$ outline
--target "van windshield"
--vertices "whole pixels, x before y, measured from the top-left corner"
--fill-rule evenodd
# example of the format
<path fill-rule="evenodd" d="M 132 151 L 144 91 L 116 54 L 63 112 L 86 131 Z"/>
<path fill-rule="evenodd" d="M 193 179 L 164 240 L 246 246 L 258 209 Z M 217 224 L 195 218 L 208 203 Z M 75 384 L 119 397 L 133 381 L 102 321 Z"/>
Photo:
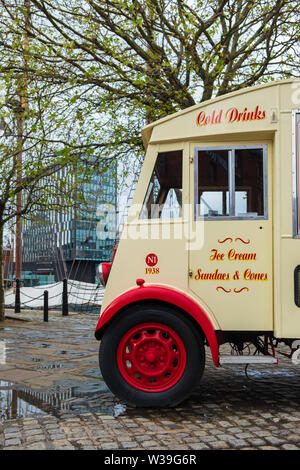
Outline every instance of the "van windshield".
<path fill-rule="evenodd" d="M 176 151 L 158 153 L 154 168 L 147 190 L 140 216 L 141 219 L 174 218 L 181 217 L 182 201 L 182 150 Z"/>

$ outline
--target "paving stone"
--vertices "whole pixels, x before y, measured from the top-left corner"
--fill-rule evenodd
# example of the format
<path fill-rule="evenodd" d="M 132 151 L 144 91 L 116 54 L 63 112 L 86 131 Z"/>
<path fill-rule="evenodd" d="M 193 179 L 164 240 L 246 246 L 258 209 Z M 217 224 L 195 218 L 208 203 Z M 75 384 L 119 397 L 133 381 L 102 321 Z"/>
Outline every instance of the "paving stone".
<path fill-rule="evenodd" d="M 4 433 L 5 435 L 11 433 L 19 432 L 20 431 L 19 427 L 5 427 L 4 429 Z"/>
<path fill-rule="evenodd" d="M 51 434 L 50 436 L 50 440 L 55 440 L 55 441 L 63 439 L 66 439 L 66 435 L 64 434 Z"/>
<path fill-rule="evenodd" d="M 288 444 L 284 444 L 280 447 L 284 450 L 299 450 L 299 447 L 293 444 L 290 444 L 286 443 Z"/>
<path fill-rule="evenodd" d="M 47 429 L 49 431 L 53 429 L 57 429 L 59 428 L 59 424 L 45 424 L 45 429 Z"/>
<path fill-rule="evenodd" d="M 25 447 L 29 450 L 46 450 L 47 448 L 46 442 L 38 442 L 36 443 L 30 444 Z"/>
<path fill-rule="evenodd" d="M 213 442 L 217 440 L 216 438 L 212 436 L 206 436 L 208 437 L 203 436 L 205 437 L 201 437 L 201 441 L 207 443 Z"/>
<path fill-rule="evenodd" d="M 275 445 L 279 445 L 283 443 L 284 441 L 281 439 L 279 439 L 273 436 L 266 436 L 265 439 L 271 444 Z"/>
<path fill-rule="evenodd" d="M 195 431 L 195 436 L 202 437 L 200 436 L 204 437 L 208 437 L 206 436 L 208 435 L 206 431 Z"/>
<path fill-rule="evenodd" d="M 260 446 L 259 449 L 264 450 L 279 450 L 281 449 L 271 446 Z"/>
<path fill-rule="evenodd" d="M 12 450 L 10 451 L 18 450 L 22 450 L 22 447 L 18 446 L 6 446 L 5 448 L 5 452 L 6 451 Z"/>
<path fill-rule="evenodd" d="M 248 443 L 254 447 L 258 447 L 261 446 L 266 445 L 266 444 L 265 440 L 261 439 L 250 438 L 252 439 L 248 439 Z"/>
<path fill-rule="evenodd" d="M 5 440 L 12 439 L 16 439 L 21 437 L 21 433 L 19 432 L 16 432 L 12 433 L 4 433 Z"/>
<path fill-rule="evenodd" d="M 253 434 L 252 434 L 248 432 L 243 432 L 238 435 L 239 439 L 248 439 L 253 437 Z"/>
<path fill-rule="evenodd" d="M 154 446 L 156 446 L 159 444 L 155 441 L 151 440 L 146 440 L 148 441 L 144 441 L 140 444 L 145 448 L 150 448 Z"/>
<path fill-rule="evenodd" d="M 287 440 L 294 443 L 299 443 L 300 445 L 300 434 L 292 434 L 287 436 Z"/>
<path fill-rule="evenodd" d="M 73 446 L 62 446 L 60 447 L 56 447 L 56 450 L 75 450 L 75 447 Z"/>
<path fill-rule="evenodd" d="M 233 439 L 231 438 L 227 440 L 227 441 L 231 448 L 232 447 L 236 449 L 240 449 L 240 448 L 248 446 L 248 444 L 245 440 L 241 439 Z"/>
<path fill-rule="evenodd" d="M 53 444 L 54 448 L 65 446 L 69 446 L 70 444 L 71 443 L 67 440 L 58 440 L 56 441 L 52 441 L 52 446 Z"/>
<path fill-rule="evenodd" d="M 24 433 L 26 437 L 38 435 L 40 435 L 42 431 L 41 427 L 40 429 L 25 430 Z"/>
<path fill-rule="evenodd" d="M 106 443 L 102 444 L 101 448 L 104 450 L 106 450 L 117 449 L 118 447 L 117 443 L 113 442 L 109 443 Z"/>
<path fill-rule="evenodd" d="M 224 427 L 226 428 L 231 427 L 231 423 L 227 421 L 219 421 L 219 426 Z"/>
<path fill-rule="evenodd" d="M 16 446 L 20 444 L 21 444 L 21 443 L 20 439 L 16 439 L 12 438 L 13 439 L 5 439 L 5 447 Z"/>
<path fill-rule="evenodd" d="M 255 434 L 259 437 L 267 437 L 271 435 L 271 432 L 269 431 L 263 430 L 259 430 L 261 431 L 256 431 Z"/>
<path fill-rule="evenodd" d="M 134 447 L 136 447 L 137 444 L 135 442 L 131 441 L 126 442 L 125 440 L 125 442 L 121 442 L 121 447 L 123 447 L 125 449 L 130 449 Z M 154 444 L 157 445 L 157 443 Z"/>
<path fill-rule="evenodd" d="M 34 443 L 42 441 L 45 439 L 45 435 L 43 434 L 38 434 L 40 435 L 30 436 L 27 438 L 26 437 L 26 442 L 29 443 Z"/>
<path fill-rule="evenodd" d="M 225 442 L 219 441 L 215 441 L 217 442 L 212 442 L 210 445 L 211 448 L 217 450 L 219 450 L 229 448 L 229 445 Z"/>
<path fill-rule="evenodd" d="M 208 450 L 209 448 L 206 444 L 202 443 L 197 443 L 193 444 L 190 444 L 189 447 L 193 450 Z"/>

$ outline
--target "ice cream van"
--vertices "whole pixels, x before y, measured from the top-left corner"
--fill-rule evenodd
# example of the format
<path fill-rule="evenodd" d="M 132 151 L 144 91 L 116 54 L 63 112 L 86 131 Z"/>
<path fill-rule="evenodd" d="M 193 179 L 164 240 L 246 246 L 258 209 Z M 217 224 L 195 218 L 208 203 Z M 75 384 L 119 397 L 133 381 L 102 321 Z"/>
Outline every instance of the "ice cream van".
<path fill-rule="evenodd" d="M 289 347 L 291 361 L 298 361 L 300 339 L 300 80 L 280 81 L 240 90 L 199 104 L 147 125 L 142 131 L 146 154 L 126 224 L 112 262 L 99 265 L 98 276 L 106 287 L 100 317 L 94 334 L 100 342 L 99 363 L 104 380 L 113 393 L 125 402 L 137 406 L 175 406 L 187 398 L 201 378 L 205 365 L 205 349 L 211 355 L 214 366 L 221 367 L 225 364 L 278 364 L 276 345 L 282 343 Z M 234 354 L 220 355 L 220 346 L 229 343 Z M 244 348 L 251 343 L 251 354 Z"/>

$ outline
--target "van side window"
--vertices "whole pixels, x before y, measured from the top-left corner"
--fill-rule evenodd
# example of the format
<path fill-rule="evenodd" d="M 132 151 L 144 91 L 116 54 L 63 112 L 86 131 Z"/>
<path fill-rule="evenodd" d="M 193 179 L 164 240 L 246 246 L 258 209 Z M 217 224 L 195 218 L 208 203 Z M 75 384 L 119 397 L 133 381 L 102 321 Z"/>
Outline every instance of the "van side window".
<path fill-rule="evenodd" d="M 235 151 L 235 216 L 251 216 L 255 217 L 264 215 L 264 189 L 263 166 L 263 153 L 262 149 L 239 149 Z"/>
<path fill-rule="evenodd" d="M 207 150 L 198 152 L 198 202 L 200 205 L 200 214 L 206 216 L 210 216 L 229 215 L 229 188 L 228 167 L 229 163 L 228 152 L 223 150 Z"/>
<path fill-rule="evenodd" d="M 182 205 L 182 150 L 176 151 L 158 153 L 155 165 L 146 194 L 140 216 L 141 219 L 175 218 L 181 217 Z"/>
<path fill-rule="evenodd" d="M 215 218 L 225 217 L 249 219 L 252 218 L 267 218 L 267 200 L 266 169 L 267 155 L 265 146 L 260 146 L 254 147 L 243 147 L 217 148 L 196 149 L 195 174 L 195 211 L 196 217 Z"/>

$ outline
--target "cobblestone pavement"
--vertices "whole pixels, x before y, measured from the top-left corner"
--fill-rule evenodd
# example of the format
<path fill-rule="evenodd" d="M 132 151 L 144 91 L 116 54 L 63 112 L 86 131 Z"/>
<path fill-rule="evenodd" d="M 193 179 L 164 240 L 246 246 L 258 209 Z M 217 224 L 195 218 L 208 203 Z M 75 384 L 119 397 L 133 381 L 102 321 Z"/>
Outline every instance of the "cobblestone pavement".
<path fill-rule="evenodd" d="M 149 450 L 254 449 L 300 449 L 300 367 L 283 358 L 278 366 L 251 366 L 248 370 L 249 379 L 245 375 L 244 367 L 232 365 L 217 369 L 212 365 L 209 352 L 206 369 L 200 385 L 188 401 L 173 409 L 136 409 L 127 407 L 110 393 L 100 376 L 98 365 L 98 343 L 93 336 L 97 315 L 71 315 L 65 318 L 51 313 L 50 323 L 42 323 L 41 314 L 27 313 L 18 316 L 30 320 L 26 322 L 8 319 L 0 325 L 0 449 L 144 449 Z"/>

